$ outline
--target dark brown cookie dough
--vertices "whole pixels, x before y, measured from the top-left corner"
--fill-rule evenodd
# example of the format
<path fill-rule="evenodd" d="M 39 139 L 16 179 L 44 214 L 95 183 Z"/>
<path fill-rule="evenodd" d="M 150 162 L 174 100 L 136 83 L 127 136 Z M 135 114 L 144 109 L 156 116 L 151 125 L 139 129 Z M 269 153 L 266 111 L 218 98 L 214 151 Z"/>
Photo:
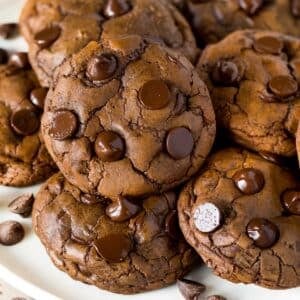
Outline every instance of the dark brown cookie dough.
<path fill-rule="evenodd" d="M 29 44 L 30 59 L 34 69 L 43 85 L 48 86 L 52 82 L 53 71 L 69 57 L 80 50 L 91 41 L 100 41 L 106 43 L 112 38 L 133 34 L 141 35 L 162 42 L 169 47 L 178 51 L 185 55 L 194 62 L 198 53 L 194 37 L 188 24 L 181 14 L 166 0 L 89 0 L 85 1 L 63 0 L 28 0 L 24 8 L 20 20 L 21 30 Z"/>
<path fill-rule="evenodd" d="M 194 252 L 183 239 L 178 226 L 176 207 L 176 195 L 171 192 L 158 196 L 152 196 L 135 204 L 120 196 L 119 204 L 84 194 L 77 188 L 68 183 L 61 174 L 56 174 L 42 187 L 36 198 L 33 213 L 33 221 L 35 230 L 46 248 L 55 265 L 75 279 L 113 292 L 130 294 L 164 287 L 174 282 L 188 271 L 196 260 Z M 90 201 L 90 205 L 84 204 L 89 197 Z"/>
<path fill-rule="evenodd" d="M 61 67 L 57 75 L 53 86 L 48 95 L 42 128 L 46 144 L 52 156 L 67 179 L 86 193 L 97 194 L 109 197 L 120 195 L 138 196 L 165 191 L 178 185 L 191 177 L 203 163 L 211 148 L 215 135 L 215 118 L 209 95 L 206 87 L 189 61 L 184 57 L 157 44 L 148 44 L 137 35 L 111 41 L 106 45 L 93 42 Z"/>
<path fill-rule="evenodd" d="M 300 39 L 294 38 L 277 33 L 265 31 L 239 31 L 230 35 L 222 41 L 214 45 L 209 46 L 203 53 L 198 65 L 200 76 L 208 85 L 217 116 L 217 121 L 226 134 L 237 143 L 256 151 L 263 151 L 283 156 L 290 157 L 296 155 L 295 136 L 297 128 L 297 122 L 296 112 L 300 104 Z"/>
<path fill-rule="evenodd" d="M 243 150 L 230 148 L 216 153 L 210 158 L 206 167 L 199 176 L 186 185 L 179 197 L 178 206 L 180 225 L 186 239 L 197 251 L 215 274 L 233 282 L 254 283 L 269 288 L 280 289 L 300 286 L 300 187 L 299 180 L 289 172 L 280 167 L 265 160 L 259 156 Z"/>

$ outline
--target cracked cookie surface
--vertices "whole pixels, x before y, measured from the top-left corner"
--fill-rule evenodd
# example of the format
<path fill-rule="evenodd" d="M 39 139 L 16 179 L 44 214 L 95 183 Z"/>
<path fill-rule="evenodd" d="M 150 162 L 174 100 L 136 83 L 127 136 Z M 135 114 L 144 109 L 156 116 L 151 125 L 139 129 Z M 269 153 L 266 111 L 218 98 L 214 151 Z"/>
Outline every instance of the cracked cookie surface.
<path fill-rule="evenodd" d="M 206 166 L 197 178 L 188 183 L 179 196 L 178 208 L 180 225 L 186 239 L 196 250 L 208 266 L 212 268 L 215 274 L 233 282 L 254 283 L 268 288 L 277 289 L 291 288 L 300 286 L 300 238 L 299 234 L 300 226 L 300 187 L 299 180 L 289 172 L 276 165 L 271 163 L 256 155 L 244 150 L 230 148 L 218 152 L 212 155 Z"/>
<path fill-rule="evenodd" d="M 121 195 L 136 197 L 168 190 L 187 180 L 200 168 L 209 152 L 214 141 L 215 133 L 215 120 L 214 113 L 206 86 L 200 79 L 195 69 L 186 58 L 157 44 L 149 44 L 138 35 L 109 41 L 108 45 L 92 43 L 64 64 L 57 74 L 53 88 L 49 91 L 42 123 L 42 129 L 47 147 L 62 172 L 67 179 L 86 193 L 98 194 L 109 197 Z"/>
<path fill-rule="evenodd" d="M 230 35 L 220 42 L 214 45 L 208 46 L 199 60 L 198 67 L 200 76 L 207 84 L 210 91 L 217 118 L 221 130 L 237 143 L 256 151 L 262 151 L 288 157 L 296 156 L 295 137 L 298 122 L 296 117 L 300 104 L 300 39 L 267 31 L 239 31 Z"/>
<path fill-rule="evenodd" d="M 153 196 L 134 204 L 121 197 L 118 207 L 111 208 L 110 201 L 84 194 L 77 188 L 66 181 L 60 173 L 50 178 L 46 184 L 40 190 L 36 198 L 33 211 L 33 220 L 34 228 L 56 266 L 75 279 L 113 292 L 129 294 L 161 288 L 174 282 L 188 271 L 196 261 L 195 253 L 187 244 L 182 237 L 178 224 L 176 208 L 176 195 L 171 192 L 157 196 Z M 91 204 L 85 204 L 88 198 Z"/>
<path fill-rule="evenodd" d="M 188 24 L 175 7 L 166 0 L 157 1 L 153 0 L 67 0 L 63 1 L 55 0 L 28 0 L 24 8 L 20 20 L 21 30 L 29 44 L 30 60 L 43 86 L 49 86 L 52 81 L 52 76 L 55 70 L 59 66 L 69 57 L 80 50 L 90 42 L 95 41 L 107 42 L 111 38 L 132 34 L 136 34 L 157 40 L 185 55 L 194 62 L 198 53 L 194 37 Z"/>

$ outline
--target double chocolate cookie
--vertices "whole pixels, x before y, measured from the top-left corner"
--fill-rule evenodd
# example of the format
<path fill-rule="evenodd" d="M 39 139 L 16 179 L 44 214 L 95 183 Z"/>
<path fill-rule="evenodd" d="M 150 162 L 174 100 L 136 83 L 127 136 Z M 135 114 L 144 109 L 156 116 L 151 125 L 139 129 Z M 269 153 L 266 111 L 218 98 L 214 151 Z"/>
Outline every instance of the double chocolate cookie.
<path fill-rule="evenodd" d="M 47 147 L 66 179 L 87 193 L 113 197 L 117 195 L 138 196 L 166 191 L 189 179 L 202 165 L 212 146 L 215 135 L 215 118 L 209 95 L 206 87 L 189 61 L 178 53 L 166 49 L 158 44 L 149 44 L 138 36 L 130 36 L 112 40 L 107 44 L 91 43 L 62 66 L 57 74 L 47 98 L 45 112 L 42 123 L 42 129 Z"/>
<path fill-rule="evenodd" d="M 186 239 L 197 251 L 215 274 L 234 282 L 253 283 L 270 288 L 290 288 L 300 286 L 300 187 L 299 180 L 289 172 L 277 165 L 271 163 L 256 155 L 246 151 L 232 148 L 218 152 L 209 159 L 208 164 L 199 176 L 186 185 L 179 198 L 178 208 L 180 225 Z"/>
<path fill-rule="evenodd" d="M 194 37 L 188 24 L 184 18 L 168 0 L 88 0 L 84 1 L 78 0 L 28 0 L 24 8 L 20 20 L 21 30 L 28 42 L 31 63 L 43 85 L 49 86 L 52 81 L 53 72 L 69 57 L 80 50 L 91 41 L 100 41 L 106 44 L 112 38 L 124 36 L 130 34 L 137 34 L 163 43 L 169 47 L 175 49 L 185 55 L 194 62 L 198 53 Z"/>
<path fill-rule="evenodd" d="M 230 35 L 220 42 L 205 49 L 198 65 L 200 76 L 208 85 L 220 127 L 236 142 L 255 151 L 262 151 L 289 157 L 296 155 L 295 138 L 298 122 L 297 111 L 300 105 L 300 39 L 267 31 L 239 31 Z"/>
<path fill-rule="evenodd" d="M 33 212 L 33 221 L 35 230 L 46 248 L 55 265 L 75 279 L 114 292 L 128 294 L 140 292 L 164 287 L 174 282 L 188 271 L 196 260 L 194 253 L 184 240 L 182 236 L 178 225 L 175 194 L 171 192 L 157 196 L 153 196 L 135 203 L 123 197 L 119 197 L 117 202 L 111 203 L 102 199 L 83 194 L 78 188 L 68 183 L 60 173 L 50 178 L 37 195 Z"/>

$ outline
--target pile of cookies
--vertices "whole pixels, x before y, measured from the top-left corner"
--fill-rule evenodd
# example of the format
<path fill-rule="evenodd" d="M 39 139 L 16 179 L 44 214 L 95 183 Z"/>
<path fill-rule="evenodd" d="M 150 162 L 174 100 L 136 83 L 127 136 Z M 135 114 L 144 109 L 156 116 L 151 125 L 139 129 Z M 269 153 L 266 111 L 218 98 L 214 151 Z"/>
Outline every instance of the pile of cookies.
<path fill-rule="evenodd" d="M 18 186 L 29 185 L 47 178 L 54 173 L 56 165 L 59 171 L 44 184 L 36 197 L 33 209 L 33 226 L 55 265 L 75 279 L 114 292 L 126 294 L 161 288 L 183 278 L 200 258 L 219 276 L 238 283 L 253 283 L 273 289 L 300 287 L 300 181 L 297 157 L 300 150 L 300 0 L 213 0 L 209 1 L 123 0 L 26 0 L 20 19 L 20 29 L 29 46 L 29 63 L 25 53 L 15 53 L 7 57 L 6 51 L 0 50 L 0 109 L 2 146 L 0 157 L 1 184 Z M 197 284 L 181 279 L 180 287 L 187 299 L 194 299 L 199 294 L 186 291 Z"/>

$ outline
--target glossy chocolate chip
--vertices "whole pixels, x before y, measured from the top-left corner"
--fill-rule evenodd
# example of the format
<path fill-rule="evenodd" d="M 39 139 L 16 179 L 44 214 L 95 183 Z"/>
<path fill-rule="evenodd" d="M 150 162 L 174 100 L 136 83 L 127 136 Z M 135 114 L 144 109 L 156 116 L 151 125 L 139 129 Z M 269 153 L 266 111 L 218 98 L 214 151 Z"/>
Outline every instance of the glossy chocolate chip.
<path fill-rule="evenodd" d="M 297 18 L 300 17 L 300 0 L 290 0 L 291 10 L 292 15 Z"/>
<path fill-rule="evenodd" d="M 115 56 L 111 54 L 103 54 L 98 56 L 94 56 L 89 62 L 87 66 L 86 76 L 92 81 L 100 81 L 105 80 L 109 78 L 114 74 L 117 69 L 118 64 Z"/>
<path fill-rule="evenodd" d="M 37 45 L 42 49 L 46 48 L 52 45 L 59 37 L 61 33 L 61 28 L 58 26 L 53 26 L 44 29 L 35 34 L 34 38 Z"/>
<path fill-rule="evenodd" d="M 5 24 L 1 24 L 0 27 L 0 37 L 4 39 L 8 39 L 13 37 L 17 32 L 18 26 L 18 24 L 14 23 L 7 23 Z"/>
<path fill-rule="evenodd" d="M 264 0 L 239 0 L 239 6 L 249 15 L 253 15 L 257 13 L 259 9 L 263 6 Z"/>
<path fill-rule="evenodd" d="M 122 262 L 128 255 L 132 248 L 133 247 L 131 239 L 127 236 L 123 234 L 112 234 L 114 233 L 107 235 L 99 239 L 94 242 L 94 246 L 97 252 L 101 257 L 109 262 L 116 263 Z"/>
<path fill-rule="evenodd" d="M 259 152 L 259 155 L 266 160 L 267 160 L 273 163 L 279 165 L 283 165 L 284 163 L 285 158 L 284 160 L 284 158 L 280 156 L 269 152 L 264 151 L 260 151 L 262 152 Z"/>
<path fill-rule="evenodd" d="M 225 86 L 234 84 L 239 82 L 241 78 L 238 67 L 234 62 L 230 61 L 224 61 L 222 60 L 217 62 L 215 66 L 213 68 L 211 73 L 211 77 L 214 82 L 214 83 Z"/>
<path fill-rule="evenodd" d="M 125 144 L 123 139 L 116 133 L 112 131 L 104 131 L 100 133 L 99 133 L 95 142 L 95 151 L 97 155 L 102 161 L 107 162 L 111 162 L 120 160 L 124 157 L 125 153 Z"/>
<path fill-rule="evenodd" d="M 284 192 L 281 197 L 282 203 L 286 210 L 290 213 L 296 215 L 300 215 L 300 190 L 288 190 Z"/>
<path fill-rule="evenodd" d="M 165 220 L 165 230 L 168 235 L 172 238 L 174 239 L 178 239 L 181 235 L 181 231 L 180 231 L 178 219 L 178 215 L 176 210 L 172 210 L 167 216 Z"/>
<path fill-rule="evenodd" d="M 161 109 L 165 107 L 169 104 L 171 98 L 171 94 L 169 89 L 167 85 L 164 81 L 160 80 L 150 80 L 143 85 L 139 92 L 139 99 L 142 104 L 147 108 L 152 110 L 156 110 Z"/>
<path fill-rule="evenodd" d="M 24 69 L 29 68 L 30 64 L 29 63 L 28 54 L 25 52 L 18 52 L 11 54 L 9 58 L 9 62 L 8 62 L 11 67 L 14 67 L 18 69 Z"/>
<path fill-rule="evenodd" d="M 218 207 L 215 204 L 211 203 L 206 203 L 198 206 L 195 210 L 193 216 L 194 223 L 196 227 L 200 232 L 207 233 L 213 232 L 221 226 L 223 221 L 222 213 Z"/>
<path fill-rule="evenodd" d="M 137 214 L 141 209 L 141 207 L 131 202 L 123 196 L 119 196 L 116 200 L 109 205 L 106 210 L 106 215 L 111 219 L 116 222 L 123 222 L 128 220 Z"/>
<path fill-rule="evenodd" d="M 262 172 L 260 170 L 252 168 L 245 168 L 236 172 L 232 177 L 236 186 L 243 194 L 250 195 L 255 194 L 259 192 L 263 189 L 265 182 L 264 176 Z"/>
<path fill-rule="evenodd" d="M 255 218 L 257 219 L 252 219 L 247 226 L 247 234 L 249 238 L 253 240 L 255 245 L 258 247 L 263 249 L 272 247 L 278 240 L 279 238 L 279 230 L 277 226 L 269 220 L 261 218 Z"/>
<path fill-rule="evenodd" d="M 52 121 L 50 125 L 49 131 L 49 135 L 54 139 L 59 140 L 64 140 L 72 137 L 75 133 L 77 129 L 78 125 L 77 119 L 76 115 L 72 112 L 67 110 L 61 110 L 63 111 L 58 111 L 54 112 Z"/>
<path fill-rule="evenodd" d="M 187 157 L 192 153 L 194 145 L 194 140 L 190 130 L 184 127 L 178 127 L 169 131 L 167 135 L 166 142 L 166 147 L 167 151 L 171 157 L 172 157 L 176 160 L 179 160 Z"/>
<path fill-rule="evenodd" d="M 282 52 L 284 45 L 282 40 L 272 36 L 265 36 L 260 38 L 259 38 L 254 41 L 254 48 L 257 52 L 269 54 L 279 54 Z"/>
<path fill-rule="evenodd" d="M 131 10 L 131 6 L 128 0 L 107 0 L 107 2 L 104 8 L 103 12 L 104 16 L 108 18 L 112 18 L 120 16 L 126 13 Z"/>
<path fill-rule="evenodd" d="M 30 216 L 31 214 L 34 201 L 34 199 L 33 194 L 25 194 L 23 195 L 18 197 L 11 202 L 8 206 L 10 211 L 14 213 L 18 214 L 25 218 Z"/>
<path fill-rule="evenodd" d="M 80 199 L 82 203 L 89 205 L 93 205 L 101 202 L 101 198 L 95 195 L 89 194 L 83 194 Z"/>
<path fill-rule="evenodd" d="M 202 284 L 198 282 L 186 279 L 181 279 L 177 280 L 177 285 L 180 292 L 184 298 L 185 299 L 190 300 L 194 300 L 198 299 L 200 295 L 204 292 L 206 288 L 205 285 Z"/>
<path fill-rule="evenodd" d="M 41 109 L 45 108 L 44 107 L 44 104 L 46 96 L 48 92 L 48 88 L 44 88 L 40 87 L 41 88 L 37 88 L 31 91 L 30 95 L 30 99 L 33 104 L 37 107 Z"/>
<path fill-rule="evenodd" d="M 6 51 L 4 49 L 0 48 L 0 64 L 6 64 L 8 60 L 8 55 Z"/>
<path fill-rule="evenodd" d="M 277 96 L 281 98 L 286 98 L 293 95 L 297 93 L 298 89 L 298 83 L 291 76 L 279 75 L 280 76 L 273 77 L 269 82 L 268 86 L 271 92 Z"/>
<path fill-rule="evenodd" d="M 25 136 L 31 135 L 35 133 L 39 128 L 40 124 L 40 121 L 38 117 L 34 111 L 26 109 L 22 109 L 13 113 L 10 120 L 11 126 L 16 133 Z"/>
<path fill-rule="evenodd" d="M 9 246 L 16 244 L 21 241 L 24 237 L 25 234 L 23 226 L 18 222 L 14 221 L 7 221 L 0 224 L 0 244 L 4 245 Z"/>

